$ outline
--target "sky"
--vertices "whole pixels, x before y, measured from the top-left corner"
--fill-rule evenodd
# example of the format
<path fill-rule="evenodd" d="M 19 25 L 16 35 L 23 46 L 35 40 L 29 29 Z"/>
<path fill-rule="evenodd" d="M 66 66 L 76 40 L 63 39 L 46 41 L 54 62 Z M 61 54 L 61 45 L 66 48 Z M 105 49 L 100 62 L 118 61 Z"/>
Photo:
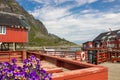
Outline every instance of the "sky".
<path fill-rule="evenodd" d="M 120 0 L 17 0 L 22 7 L 28 12 L 33 15 L 36 19 L 38 19 L 43 22 L 49 33 L 55 34 L 56 35 L 67 40 L 80 44 L 85 42 L 87 41 L 91 41 L 101 33 L 105 32 L 110 31 L 109 29 L 110 27 L 113 31 L 114 30 L 120 29 Z"/>

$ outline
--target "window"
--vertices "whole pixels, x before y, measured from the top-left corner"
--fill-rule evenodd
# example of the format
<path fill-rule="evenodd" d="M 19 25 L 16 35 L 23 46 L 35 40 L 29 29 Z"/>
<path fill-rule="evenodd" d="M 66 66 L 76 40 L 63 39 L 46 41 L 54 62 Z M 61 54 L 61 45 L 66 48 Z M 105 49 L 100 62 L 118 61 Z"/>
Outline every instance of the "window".
<path fill-rule="evenodd" d="M 105 35 L 110 35 L 111 33 L 110 32 Z"/>
<path fill-rule="evenodd" d="M 4 26 L 0 26 L 0 34 L 6 34 L 6 27 Z"/>
<path fill-rule="evenodd" d="M 120 31 L 116 32 L 119 33 L 120 33 Z"/>
<path fill-rule="evenodd" d="M 105 40 L 106 36 L 104 36 L 103 35 L 102 40 Z"/>

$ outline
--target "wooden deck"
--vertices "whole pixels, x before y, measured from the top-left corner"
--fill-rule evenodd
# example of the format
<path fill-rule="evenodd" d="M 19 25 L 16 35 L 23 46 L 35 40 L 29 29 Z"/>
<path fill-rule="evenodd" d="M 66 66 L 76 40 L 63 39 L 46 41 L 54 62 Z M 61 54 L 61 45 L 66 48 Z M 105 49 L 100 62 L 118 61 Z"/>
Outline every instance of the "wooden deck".
<path fill-rule="evenodd" d="M 22 60 L 29 57 L 29 56 L 34 55 L 41 60 L 42 67 L 41 65 L 41 67 L 45 69 L 48 73 L 53 73 L 52 78 L 52 80 L 108 80 L 108 69 L 105 67 L 95 65 L 91 64 L 78 61 L 70 59 L 67 59 L 66 57 L 55 55 L 50 55 L 44 54 L 40 52 L 29 52 L 31 51 L 24 53 L 26 52 L 12 51 L 13 52 L 8 53 L 10 52 L 3 52 L 6 54 L 10 54 L 8 55 L 9 57 L 8 61 L 10 61 L 11 57 L 13 56 L 14 58 L 18 56 L 17 60 L 19 57 Z M 17 64 L 21 66 L 23 65 L 22 63 L 18 62 Z M 2 59 L 3 61 L 6 60 L 1 58 L 0 60 Z M 2 51 L 1 54 L 3 55 Z M 26 54 L 26 58 L 25 56 Z"/>

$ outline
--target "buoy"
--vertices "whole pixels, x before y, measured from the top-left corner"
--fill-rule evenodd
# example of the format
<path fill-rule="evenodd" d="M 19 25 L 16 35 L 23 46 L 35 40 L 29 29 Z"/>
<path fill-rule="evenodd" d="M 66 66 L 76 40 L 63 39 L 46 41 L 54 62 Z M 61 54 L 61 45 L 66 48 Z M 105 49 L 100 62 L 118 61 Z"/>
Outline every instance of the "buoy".
<path fill-rule="evenodd" d="M 81 58 L 83 62 L 86 58 L 85 53 L 86 52 L 81 52 Z"/>

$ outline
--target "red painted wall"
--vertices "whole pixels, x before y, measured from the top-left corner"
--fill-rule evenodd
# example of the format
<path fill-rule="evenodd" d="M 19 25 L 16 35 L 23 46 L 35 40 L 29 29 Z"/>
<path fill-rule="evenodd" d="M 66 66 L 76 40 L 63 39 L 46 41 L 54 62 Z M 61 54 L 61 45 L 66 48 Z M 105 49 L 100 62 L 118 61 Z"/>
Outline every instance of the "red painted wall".
<path fill-rule="evenodd" d="M 26 29 L 18 28 L 6 27 L 6 34 L 0 34 L 0 42 L 23 42 L 21 43 L 26 42 L 27 42 L 28 38 L 28 31 Z"/>

